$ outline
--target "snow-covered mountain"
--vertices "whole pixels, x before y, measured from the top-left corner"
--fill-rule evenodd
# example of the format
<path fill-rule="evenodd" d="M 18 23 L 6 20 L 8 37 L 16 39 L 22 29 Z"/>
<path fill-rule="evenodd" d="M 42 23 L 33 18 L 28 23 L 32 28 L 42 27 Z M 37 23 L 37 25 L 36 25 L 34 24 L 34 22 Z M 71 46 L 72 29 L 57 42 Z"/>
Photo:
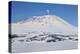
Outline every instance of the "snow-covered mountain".
<path fill-rule="evenodd" d="M 19 21 L 21 22 L 13 23 L 12 22 L 11 27 L 12 31 L 11 29 L 12 34 L 9 35 L 11 39 L 10 38 L 11 42 L 9 43 L 13 43 L 11 45 L 13 46 L 11 46 L 12 48 L 12 52 L 29 52 L 38 51 L 53 50 L 58 50 L 62 49 L 60 50 L 64 49 L 62 50 L 67 49 L 77 49 L 78 47 L 77 40 L 78 42 L 77 28 L 74 26 L 70 24 L 66 21 L 59 17 L 54 15 L 45 15 L 43 16 L 34 16 L 25 20 Z"/>
<path fill-rule="evenodd" d="M 16 23 L 12 23 L 12 28 L 11 26 L 12 31 L 11 29 L 12 34 L 27 34 L 28 32 L 39 33 L 43 32 L 48 33 L 49 32 L 50 33 L 59 34 L 72 35 L 76 35 L 77 33 L 77 27 L 74 26 L 70 24 L 66 21 L 59 17 L 55 15 L 46 15 L 42 16 L 34 16 L 26 20 L 21 21 Z"/>

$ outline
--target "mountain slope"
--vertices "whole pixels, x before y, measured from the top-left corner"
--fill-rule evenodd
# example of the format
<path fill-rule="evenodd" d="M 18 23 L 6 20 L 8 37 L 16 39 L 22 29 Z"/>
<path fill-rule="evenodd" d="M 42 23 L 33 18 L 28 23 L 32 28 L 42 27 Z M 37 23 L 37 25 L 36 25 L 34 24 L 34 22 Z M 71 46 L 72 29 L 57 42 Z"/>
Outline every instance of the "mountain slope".
<path fill-rule="evenodd" d="M 11 26 L 12 30 L 12 34 L 26 34 L 28 32 L 37 32 L 38 33 L 43 32 L 47 33 L 45 32 L 50 32 L 56 34 L 54 33 L 61 34 L 72 35 L 76 35 L 77 33 L 77 28 L 70 24 L 66 21 L 59 17 L 54 15 L 46 15 L 42 16 L 34 16 L 26 20 L 15 23 L 12 23 L 12 28 Z"/>

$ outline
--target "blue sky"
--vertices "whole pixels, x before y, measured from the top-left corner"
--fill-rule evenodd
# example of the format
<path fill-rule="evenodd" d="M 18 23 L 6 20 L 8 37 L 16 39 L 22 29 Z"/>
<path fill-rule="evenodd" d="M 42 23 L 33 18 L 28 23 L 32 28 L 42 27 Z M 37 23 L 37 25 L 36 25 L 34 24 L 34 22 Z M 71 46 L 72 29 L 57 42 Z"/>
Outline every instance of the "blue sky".
<path fill-rule="evenodd" d="M 46 10 L 50 10 L 50 14 L 52 15 L 56 15 L 60 17 L 65 20 L 71 24 L 75 26 L 78 26 L 78 22 L 77 24 L 78 20 L 77 11 L 78 13 L 77 9 L 78 9 L 77 5 L 68 5 L 64 4 L 66 5 L 62 4 L 53 4 L 39 3 L 34 3 L 26 2 L 22 2 L 15 1 L 11 3 L 13 4 L 12 5 L 11 8 L 12 6 L 11 13 L 11 17 L 12 21 L 11 19 L 12 23 L 13 23 L 26 19 L 32 16 L 36 16 L 47 15 L 47 14 Z"/>

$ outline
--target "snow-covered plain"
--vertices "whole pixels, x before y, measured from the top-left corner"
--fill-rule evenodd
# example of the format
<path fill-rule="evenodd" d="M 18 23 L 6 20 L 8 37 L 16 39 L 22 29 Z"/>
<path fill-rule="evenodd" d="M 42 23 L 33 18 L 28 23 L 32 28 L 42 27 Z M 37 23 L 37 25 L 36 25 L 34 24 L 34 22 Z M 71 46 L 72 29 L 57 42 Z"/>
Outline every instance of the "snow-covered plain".
<path fill-rule="evenodd" d="M 77 49 L 78 47 L 77 43 L 79 42 L 75 41 L 72 41 L 69 40 L 65 41 L 56 42 L 52 43 L 54 42 L 50 43 L 30 43 L 22 42 L 18 42 L 12 43 L 12 52 L 14 53 L 27 52 L 31 52 L 44 51 L 48 51 L 52 50 L 50 51 L 55 50 L 64 50 L 73 49 Z"/>

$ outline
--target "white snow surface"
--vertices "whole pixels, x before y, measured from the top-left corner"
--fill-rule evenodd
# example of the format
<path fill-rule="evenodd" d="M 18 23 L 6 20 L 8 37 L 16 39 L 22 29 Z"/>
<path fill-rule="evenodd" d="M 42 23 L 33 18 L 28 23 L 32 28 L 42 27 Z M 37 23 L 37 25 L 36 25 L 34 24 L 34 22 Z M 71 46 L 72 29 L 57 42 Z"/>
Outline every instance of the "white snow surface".
<path fill-rule="evenodd" d="M 66 41 L 55 42 L 53 43 L 54 42 L 50 43 L 41 43 L 43 42 L 39 43 L 34 43 L 30 42 L 32 43 L 20 42 L 16 42 L 12 44 L 12 53 L 16 53 L 29 52 L 33 52 L 46 51 L 59 50 L 64 50 L 77 49 L 78 48 L 78 44 L 77 43 L 79 42 L 75 41 L 66 40 Z"/>

